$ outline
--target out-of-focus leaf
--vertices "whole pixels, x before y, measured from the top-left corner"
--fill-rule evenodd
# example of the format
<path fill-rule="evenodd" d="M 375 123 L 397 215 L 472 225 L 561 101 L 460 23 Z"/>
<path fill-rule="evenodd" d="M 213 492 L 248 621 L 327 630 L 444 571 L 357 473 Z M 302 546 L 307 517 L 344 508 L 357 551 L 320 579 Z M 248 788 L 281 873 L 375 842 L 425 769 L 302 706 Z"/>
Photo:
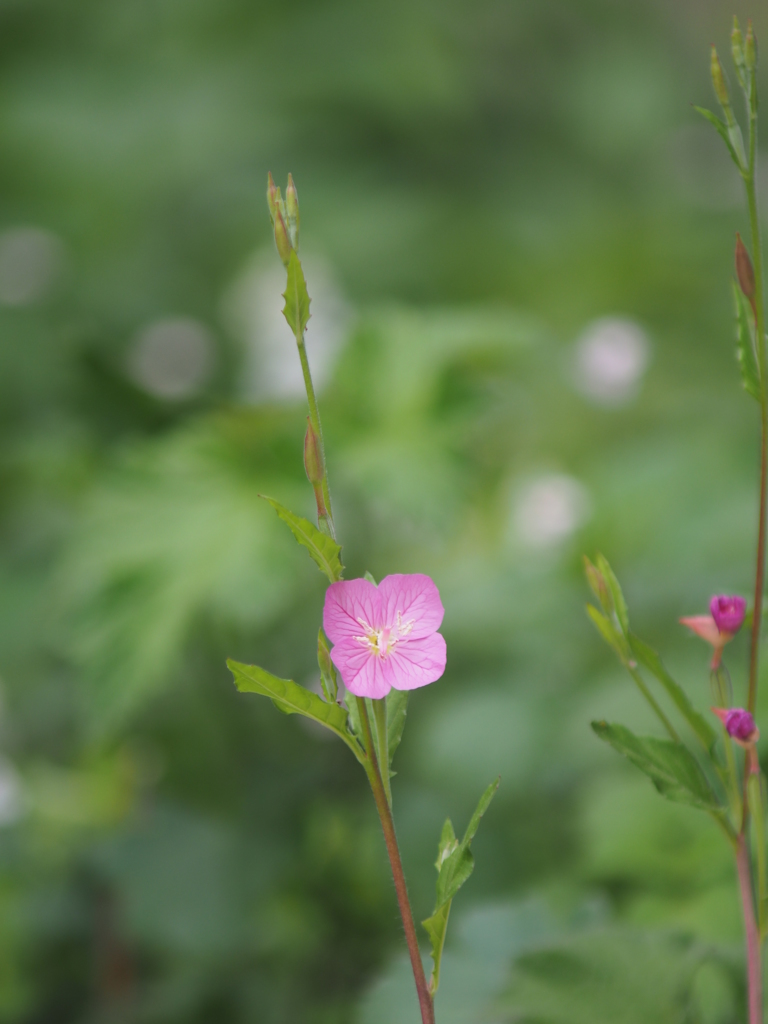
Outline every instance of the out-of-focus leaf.
<path fill-rule="evenodd" d="M 637 737 L 625 726 L 609 724 L 603 721 L 592 722 L 592 727 L 598 737 L 609 743 L 651 778 L 657 790 L 669 799 L 717 813 L 722 810 L 720 803 L 697 761 L 687 748 L 681 744 L 649 737 Z"/>
<path fill-rule="evenodd" d="M 287 285 L 284 293 L 285 305 L 283 311 L 284 316 L 295 336 L 299 337 L 303 335 L 310 317 L 310 301 L 301 264 L 295 251 L 291 251 L 287 271 Z"/>
<path fill-rule="evenodd" d="M 619 656 L 622 661 L 626 661 L 626 645 L 621 635 L 609 618 L 592 605 L 586 605 L 587 613 L 605 641 Z"/>
<path fill-rule="evenodd" d="M 616 617 L 625 636 L 629 630 L 628 609 L 619 583 L 608 561 L 602 554 L 598 553 L 596 560 L 596 567 L 602 575 L 611 593 Z"/>
<path fill-rule="evenodd" d="M 341 547 L 330 537 L 323 533 L 308 520 L 298 516 L 288 510 L 275 500 L 263 495 L 264 499 L 274 508 L 278 515 L 289 527 L 297 541 L 308 550 L 312 558 L 332 583 L 341 579 L 344 567 L 340 560 Z"/>
<path fill-rule="evenodd" d="M 480 820 L 487 809 L 499 785 L 498 778 L 484 790 L 460 844 L 456 838 L 451 820 L 447 819 L 443 827 L 439 843 L 436 865 L 438 872 L 436 904 L 433 914 L 422 923 L 430 938 L 432 949 L 433 968 L 430 987 L 433 994 L 438 990 L 441 962 L 451 904 L 457 892 L 470 876 L 474 868 L 474 861 L 469 847 L 479 826 Z"/>
<path fill-rule="evenodd" d="M 670 676 L 657 652 L 631 633 L 629 639 L 632 652 L 638 662 L 646 667 L 661 683 L 681 713 L 707 749 L 711 751 L 717 740 L 718 734 L 706 719 L 694 708 L 682 687 Z"/>
<path fill-rule="evenodd" d="M 236 687 L 242 692 L 258 693 L 269 698 L 278 709 L 286 714 L 300 714 L 324 726 L 341 738 L 350 748 L 358 759 L 362 759 L 362 753 L 347 729 L 347 714 L 340 705 L 323 701 L 320 697 L 290 680 L 281 679 L 257 666 L 242 664 L 229 659 L 226 663 L 234 675 Z"/>
<path fill-rule="evenodd" d="M 679 1024 L 690 1008 L 693 978 L 700 965 L 714 955 L 712 950 L 687 937 L 640 933 L 617 929 L 602 929 L 568 938 L 539 950 L 525 954 L 516 961 L 508 990 L 501 998 L 493 1018 L 506 1022 L 530 1021 L 559 1024 Z"/>
<path fill-rule="evenodd" d="M 733 291 L 736 315 L 737 359 L 740 367 L 743 387 L 755 400 L 760 401 L 761 391 L 759 373 L 754 347 L 753 339 L 745 299 L 736 282 L 733 281 Z"/>

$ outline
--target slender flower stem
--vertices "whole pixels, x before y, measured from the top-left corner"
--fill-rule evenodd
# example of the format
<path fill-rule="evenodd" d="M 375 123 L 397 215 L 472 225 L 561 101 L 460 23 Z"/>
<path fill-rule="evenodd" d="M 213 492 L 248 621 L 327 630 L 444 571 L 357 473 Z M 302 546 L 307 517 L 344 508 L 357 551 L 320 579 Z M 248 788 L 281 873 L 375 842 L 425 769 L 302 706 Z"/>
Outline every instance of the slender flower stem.
<path fill-rule="evenodd" d="M 424 971 L 391 811 L 391 797 L 388 774 L 388 757 L 385 769 L 388 780 L 384 783 L 377 757 L 365 699 L 356 698 L 367 754 L 364 764 L 381 822 L 393 877 L 398 904 L 402 920 L 416 986 L 423 1024 L 435 1024 L 434 1006 Z M 318 407 L 302 332 L 296 332 L 296 337 L 310 413 L 310 420 L 318 438 L 325 466 L 324 442 Z M 319 517 L 318 526 L 335 539 L 335 533 L 327 474 L 326 470 L 322 483 L 324 503 L 328 515 Z M 375 701 L 377 729 L 381 751 L 387 756 L 387 730 L 385 701 Z"/>
<path fill-rule="evenodd" d="M 311 422 L 319 440 L 322 457 L 325 465 L 325 456 L 324 441 L 321 423 L 303 335 L 296 333 L 296 339 L 302 370 L 308 402 Z M 325 526 L 330 536 L 334 539 L 336 538 L 327 472 L 323 475 L 322 490 L 327 517 L 322 517 L 318 524 L 322 530 Z"/>
<path fill-rule="evenodd" d="M 395 831 L 394 824 L 377 759 L 365 699 L 356 698 L 368 756 L 367 773 L 380 818 L 392 871 L 395 888 L 418 995 L 422 1024 L 435 1024 L 434 1007 L 423 966 Z"/>
<path fill-rule="evenodd" d="M 737 871 L 745 925 L 748 980 L 748 1024 L 763 1024 L 762 1009 L 761 953 L 759 934 L 755 916 L 749 853 L 746 837 L 742 834 L 739 838 L 736 856 Z"/>
<path fill-rule="evenodd" d="M 648 702 L 674 742 L 680 744 L 682 740 L 669 719 L 651 693 L 637 669 L 632 667 L 629 663 L 625 662 L 627 669 L 643 695 Z"/>

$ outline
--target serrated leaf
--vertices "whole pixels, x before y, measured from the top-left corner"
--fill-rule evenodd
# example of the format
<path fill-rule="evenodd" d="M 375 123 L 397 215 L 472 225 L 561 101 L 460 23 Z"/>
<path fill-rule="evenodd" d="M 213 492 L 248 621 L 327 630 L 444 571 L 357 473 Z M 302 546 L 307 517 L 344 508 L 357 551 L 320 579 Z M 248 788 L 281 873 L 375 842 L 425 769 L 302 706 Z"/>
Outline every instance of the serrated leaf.
<path fill-rule="evenodd" d="M 297 340 L 303 336 L 307 324 L 310 317 L 310 298 L 308 294 L 301 264 L 295 251 L 291 251 L 287 269 L 287 285 L 283 297 L 285 301 L 283 313 Z"/>
<path fill-rule="evenodd" d="M 741 371 L 742 385 L 747 392 L 759 402 L 761 395 L 760 379 L 748 314 L 744 297 L 737 284 L 733 281 L 733 289 L 736 314 L 737 338 L 737 359 Z"/>
<path fill-rule="evenodd" d="M 270 497 L 261 495 L 274 508 L 280 518 L 287 524 L 297 541 L 308 550 L 311 556 L 323 573 L 327 576 L 331 583 L 336 582 L 341 579 L 344 567 L 340 560 L 341 547 L 330 537 L 322 532 L 309 521 L 294 514 Z"/>
<path fill-rule="evenodd" d="M 668 799 L 717 813 L 722 810 L 720 803 L 696 759 L 685 746 L 666 740 L 637 736 L 624 726 L 600 722 L 592 722 L 592 727 L 598 737 L 607 742 L 650 777 L 657 790 Z"/>
<path fill-rule="evenodd" d="M 429 935 L 432 948 L 433 969 L 430 984 L 430 990 L 434 996 L 439 984 L 440 967 L 451 904 L 457 892 L 474 870 L 474 860 L 469 848 L 479 826 L 480 820 L 487 809 L 499 786 L 499 777 L 483 792 L 460 844 L 456 839 L 451 821 L 447 818 L 441 833 L 436 864 L 438 872 L 436 903 L 433 915 L 421 922 Z"/>
<path fill-rule="evenodd" d="M 279 678 L 259 667 L 236 662 L 230 659 L 226 662 L 234 677 L 236 686 L 240 692 L 257 693 L 270 699 L 277 708 L 286 714 L 299 714 L 316 722 L 333 732 L 347 744 L 358 759 L 362 760 L 362 752 L 347 729 L 347 713 L 339 704 L 325 702 L 317 695 L 292 681 Z"/>
<path fill-rule="evenodd" d="M 695 733 L 707 749 L 711 751 L 717 741 L 718 733 L 708 721 L 694 708 L 685 692 L 675 680 L 670 676 L 657 652 L 631 633 L 629 639 L 631 650 L 637 661 L 648 669 L 664 687 L 670 697 Z"/>
<path fill-rule="evenodd" d="M 707 109 L 696 106 L 693 108 L 713 125 L 723 140 L 733 161 L 741 173 L 743 171 L 743 164 L 738 155 L 727 126 L 724 122 L 711 111 Z"/>
<path fill-rule="evenodd" d="M 601 553 L 596 556 L 596 567 L 602 575 L 610 591 L 613 601 L 615 613 L 622 630 L 626 634 L 629 630 L 628 609 L 619 583 L 608 561 Z"/>
<path fill-rule="evenodd" d="M 400 744 L 406 720 L 409 691 L 403 691 L 392 689 L 386 698 L 389 765 L 391 766 L 394 754 Z"/>

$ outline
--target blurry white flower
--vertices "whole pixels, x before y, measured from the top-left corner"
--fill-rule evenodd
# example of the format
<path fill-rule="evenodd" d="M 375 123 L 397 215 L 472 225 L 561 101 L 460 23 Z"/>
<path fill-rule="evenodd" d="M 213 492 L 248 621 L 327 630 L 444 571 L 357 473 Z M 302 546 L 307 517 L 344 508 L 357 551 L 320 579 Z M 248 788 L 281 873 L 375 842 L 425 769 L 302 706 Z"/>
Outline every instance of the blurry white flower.
<path fill-rule="evenodd" d="M 133 378 L 144 390 L 160 398 L 177 400 L 187 398 L 197 393 L 210 377 L 214 361 L 214 342 L 208 329 L 200 322 L 191 318 L 170 318 L 157 321 L 140 333 L 135 342 L 129 357 L 129 370 Z"/>
<path fill-rule="evenodd" d="M 294 337 L 283 316 L 286 274 L 271 246 L 269 250 L 257 253 L 248 263 L 224 297 L 223 314 L 229 327 L 245 348 L 241 388 L 241 395 L 248 401 L 299 397 L 304 394 L 304 385 Z M 349 321 L 349 310 L 326 265 L 310 255 L 301 259 L 311 300 L 311 315 L 306 334 L 306 346 L 315 386 L 319 391 L 329 377 Z"/>
<path fill-rule="evenodd" d="M 11 306 L 22 306 L 34 303 L 48 295 L 60 272 L 63 260 L 63 244 L 56 235 L 43 229 L 31 227 L 21 227 L 8 230 L 0 234 L 0 304 Z"/>
<path fill-rule="evenodd" d="M 518 490 L 514 497 L 512 515 L 512 525 L 515 537 L 526 546 L 539 548 L 553 545 L 568 536 L 586 521 L 590 514 L 590 502 L 587 490 L 578 480 L 563 474 L 551 474 L 530 481 Z"/>
<path fill-rule="evenodd" d="M 633 321 L 617 318 L 603 318 L 590 324 L 576 343 L 573 365 L 574 384 L 581 393 L 596 402 L 608 405 L 620 405 L 634 398 L 649 361 L 650 347 L 644 331 Z"/>

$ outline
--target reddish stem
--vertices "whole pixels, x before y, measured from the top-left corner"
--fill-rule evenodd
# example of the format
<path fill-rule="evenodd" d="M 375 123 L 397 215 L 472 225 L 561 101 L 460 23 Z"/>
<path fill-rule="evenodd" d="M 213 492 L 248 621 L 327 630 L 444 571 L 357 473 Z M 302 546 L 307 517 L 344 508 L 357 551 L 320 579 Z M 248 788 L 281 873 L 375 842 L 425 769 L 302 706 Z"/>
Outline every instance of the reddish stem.
<path fill-rule="evenodd" d="M 762 987 L 760 938 L 755 916 L 749 853 L 745 835 L 741 834 L 738 838 L 736 853 L 736 862 L 745 928 L 747 963 L 748 997 L 748 1024 L 762 1024 Z"/>
<path fill-rule="evenodd" d="M 423 966 L 395 831 L 394 822 L 386 796 L 376 755 L 365 701 L 358 698 L 358 704 L 369 761 L 368 774 L 369 780 L 381 822 L 393 877 L 397 899 L 402 920 L 418 997 L 422 1020 L 422 1024 L 435 1024 L 434 1007 Z"/>

